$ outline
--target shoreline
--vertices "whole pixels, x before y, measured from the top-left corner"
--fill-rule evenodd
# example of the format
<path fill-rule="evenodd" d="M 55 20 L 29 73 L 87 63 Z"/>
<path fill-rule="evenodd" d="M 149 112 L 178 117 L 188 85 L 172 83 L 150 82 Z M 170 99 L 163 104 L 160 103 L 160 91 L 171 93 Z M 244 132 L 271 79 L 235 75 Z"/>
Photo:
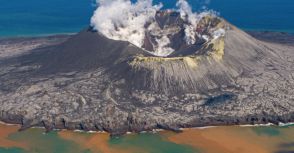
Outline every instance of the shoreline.
<path fill-rule="evenodd" d="M 43 133 L 45 133 L 53 131 L 59 132 L 66 131 L 77 133 L 99 134 L 108 134 L 112 137 L 122 136 L 127 135 L 138 134 L 149 133 L 156 134 L 156 133 L 169 131 L 171 132 L 180 133 L 185 131 L 194 130 L 203 130 L 216 128 L 227 127 L 237 127 L 241 128 L 252 127 L 275 127 L 279 128 L 282 127 L 293 126 L 294 124 L 294 122 L 285 123 L 281 123 L 281 122 L 277 125 L 272 123 L 262 124 L 253 124 L 235 125 L 229 125 L 211 126 L 196 127 L 186 128 L 179 128 L 179 131 L 175 131 L 166 129 L 153 129 L 150 131 L 131 132 L 129 131 L 124 134 L 120 135 L 116 135 L 112 136 L 110 132 L 104 131 L 92 131 L 80 130 L 62 129 L 53 129 L 50 131 L 46 131 L 46 128 L 42 126 L 35 126 L 28 128 L 29 129 L 42 129 L 46 132 Z M 15 126 L 19 127 L 19 132 L 23 131 L 21 128 L 21 124 L 14 124 L 6 123 L 2 121 L 0 121 L 0 125 L 7 126 Z M 27 129 L 23 129 L 26 130 L 28 130 Z"/>
<path fill-rule="evenodd" d="M 0 40 L 11 39 L 24 39 L 29 38 L 27 39 L 36 38 L 44 38 L 48 37 L 63 36 L 71 36 L 76 34 L 79 32 L 66 32 L 64 33 L 50 33 L 46 34 L 26 35 L 21 35 L 1 36 L 0 34 Z"/>

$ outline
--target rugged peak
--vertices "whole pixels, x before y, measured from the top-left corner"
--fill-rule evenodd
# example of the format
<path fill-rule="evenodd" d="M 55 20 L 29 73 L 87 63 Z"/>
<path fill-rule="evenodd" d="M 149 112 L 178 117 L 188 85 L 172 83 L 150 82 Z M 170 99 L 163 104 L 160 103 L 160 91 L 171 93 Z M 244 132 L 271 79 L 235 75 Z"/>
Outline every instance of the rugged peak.
<path fill-rule="evenodd" d="M 170 10 L 162 10 L 160 6 L 152 4 L 152 1 L 138 1 L 136 4 L 129 1 L 112 1 L 105 3 L 101 3 L 95 12 L 91 22 L 92 27 L 107 38 L 115 40 L 127 41 L 144 50 L 156 56 L 166 57 L 189 47 L 197 45 L 198 46 L 203 44 L 217 37 L 224 35 L 226 27 L 223 21 L 212 12 L 205 12 L 197 13 L 192 11 L 192 10 L 186 1 L 179 1 L 177 4 L 178 9 Z M 115 13 L 111 11 L 118 7 L 123 8 Z"/>
<path fill-rule="evenodd" d="M 191 23 L 187 16 L 183 16 L 178 12 L 171 10 L 167 10 L 163 11 L 157 11 L 155 19 L 145 25 L 146 29 L 145 34 L 144 43 L 142 47 L 151 53 L 157 56 L 161 56 L 165 57 L 176 54 L 185 50 L 186 52 L 193 53 L 197 52 L 196 48 L 202 48 L 203 45 L 210 42 L 214 39 L 216 39 L 225 34 L 225 29 L 227 29 L 225 21 L 218 17 L 212 14 L 206 13 L 202 14 L 198 19 L 197 23 Z"/>

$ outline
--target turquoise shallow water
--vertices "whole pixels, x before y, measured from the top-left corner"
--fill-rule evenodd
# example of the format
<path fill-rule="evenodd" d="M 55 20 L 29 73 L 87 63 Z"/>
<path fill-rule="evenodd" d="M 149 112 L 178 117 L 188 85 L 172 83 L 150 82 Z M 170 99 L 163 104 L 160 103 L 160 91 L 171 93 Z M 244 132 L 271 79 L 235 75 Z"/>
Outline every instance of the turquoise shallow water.
<path fill-rule="evenodd" d="M 0 125 L 0 130 L 8 132 L 10 134 L 4 135 L 0 133 L 0 153 L 217 153 L 214 151 L 218 149 L 218 153 L 222 153 L 230 152 L 230 149 L 235 148 L 233 152 L 248 153 L 255 149 L 256 149 L 256 153 L 278 153 L 282 152 L 293 153 L 294 149 L 293 140 L 294 136 L 293 134 L 294 130 L 292 126 L 276 127 L 278 126 L 252 127 L 218 127 L 207 129 L 193 129 L 187 130 L 182 133 L 174 133 L 166 131 L 158 133 L 148 133 L 125 135 L 125 136 L 110 138 L 108 134 L 64 131 L 55 131 L 45 134 L 43 129 L 35 128 L 20 132 L 17 131 L 18 127 L 11 127 Z M 15 130 L 10 131 L 11 128 Z"/>
<path fill-rule="evenodd" d="M 105 143 L 107 148 L 103 151 L 99 149 L 104 144 L 98 145 L 93 149 L 88 148 L 87 144 L 91 144 L 91 136 L 96 134 L 82 133 L 70 133 L 76 136 L 72 139 L 79 140 L 82 136 L 82 141 L 89 141 L 82 143 L 77 143 L 71 140 L 64 139 L 55 131 L 48 133 L 43 133 L 43 129 L 30 129 L 23 132 L 16 132 L 11 134 L 5 139 L 14 142 L 22 143 L 26 144 L 26 148 L 14 147 L 0 147 L 0 153 L 118 153 L 117 151 L 120 150 L 124 153 L 130 151 L 130 153 L 200 153 L 197 149 L 187 145 L 179 144 L 174 143 L 167 140 L 162 136 L 158 134 L 154 134 L 148 133 L 129 136 L 123 136 L 115 138 L 108 138 L 100 143 Z M 116 147 L 116 151 L 114 150 L 112 149 Z M 1 136 L 0 141 L 1 143 Z"/>
<path fill-rule="evenodd" d="M 89 25 L 90 18 L 94 9 L 93 0 L 52 0 L 48 1 L 32 0 L 23 1 L 17 0 L 0 0 L 0 37 L 31 35 L 39 35 L 61 33 L 70 33 L 77 32 Z M 234 24 L 246 30 L 266 30 L 273 31 L 294 32 L 294 0 L 188 0 L 195 11 L 199 11 L 204 6 L 209 9 L 216 10 L 222 16 Z M 168 8 L 174 7 L 176 0 L 154 0 L 155 3 L 161 2 Z"/>
<path fill-rule="evenodd" d="M 144 152 L 153 153 L 201 153 L 195 148 L 193 148 L 187 145 L 181 145 L 171 142 L 164 140 L 164 138 L 157 134 L 156 134 L 144 133 L 146 134 L 142 134 L 131 137 L 125 137 L 113 138 L 109 140 L 110 147 L 120 147 L 122 148 L 135 147 L 138 149 L 146 151 Z"/>

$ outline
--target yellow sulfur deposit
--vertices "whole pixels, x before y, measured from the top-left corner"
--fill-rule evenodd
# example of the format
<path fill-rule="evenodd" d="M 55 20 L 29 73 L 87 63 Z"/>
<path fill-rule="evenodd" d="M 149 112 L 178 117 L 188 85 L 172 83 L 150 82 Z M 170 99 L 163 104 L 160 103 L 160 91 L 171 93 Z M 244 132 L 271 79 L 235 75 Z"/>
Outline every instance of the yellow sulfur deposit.
<path fill-rule="evenodd" d="M 225 46 L 224 39 L 222 38 L 214 40 L 213 39 L 212 45 L 213 43 L 213 49 L 210 53 L 209 51 L 209 56 L 210 56 L 216 61 L 221 61 L 223 59 Z"/>
<path fill-rule="evenodd" d="M 151 57 L 140 55 L 136 56 L 129 64 L 132 66 L 138 66 L 144 64 L 151 64 L 149 63 L 156 64 L 162 64 L 170 62 L 183 62 L 183 63 L 191 68 L 197 68 L 198 65 L 201 60 L 205 58 L 210 60 L 221 61 L 224 55 L 224 48 L 225 46 L 224 39 L 222 36 L 221 38 L 215 39 L 208 43 L 204 45 L 203 50 L 207 50 L 207 54 L 199 55 L 194 54 L 194 55 L 185 56 L 181 57 L 182 56 L 176 57 L 161 57 L 149 56 Z"/>

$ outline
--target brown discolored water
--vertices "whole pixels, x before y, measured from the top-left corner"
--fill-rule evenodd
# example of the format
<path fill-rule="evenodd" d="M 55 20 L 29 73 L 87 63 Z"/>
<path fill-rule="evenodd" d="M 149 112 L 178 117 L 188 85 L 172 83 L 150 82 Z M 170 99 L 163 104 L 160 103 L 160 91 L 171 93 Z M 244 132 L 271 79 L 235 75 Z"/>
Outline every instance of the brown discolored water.
<path fill-rule="evenodd" d="M 202 129 L 187 129 L 180 133 L 176 133 L 165 131 L 154 133 L 131 134 L 116 138 L 110 138 L 109 134 L 105 133 L 91 133 L 67 131 L 55 131 L 45 134 L 43 129 L 33 128 L 22 132 L 18 132 L 19 126 L 11 125 L 6 125 L 0 124 L 0 153 L 294 153 L 294 127 L 290 126 L 278 127 L 274 126 L 262 127 L 239 127 L 235 126 L 225 127 L 217 127 Z"/>

